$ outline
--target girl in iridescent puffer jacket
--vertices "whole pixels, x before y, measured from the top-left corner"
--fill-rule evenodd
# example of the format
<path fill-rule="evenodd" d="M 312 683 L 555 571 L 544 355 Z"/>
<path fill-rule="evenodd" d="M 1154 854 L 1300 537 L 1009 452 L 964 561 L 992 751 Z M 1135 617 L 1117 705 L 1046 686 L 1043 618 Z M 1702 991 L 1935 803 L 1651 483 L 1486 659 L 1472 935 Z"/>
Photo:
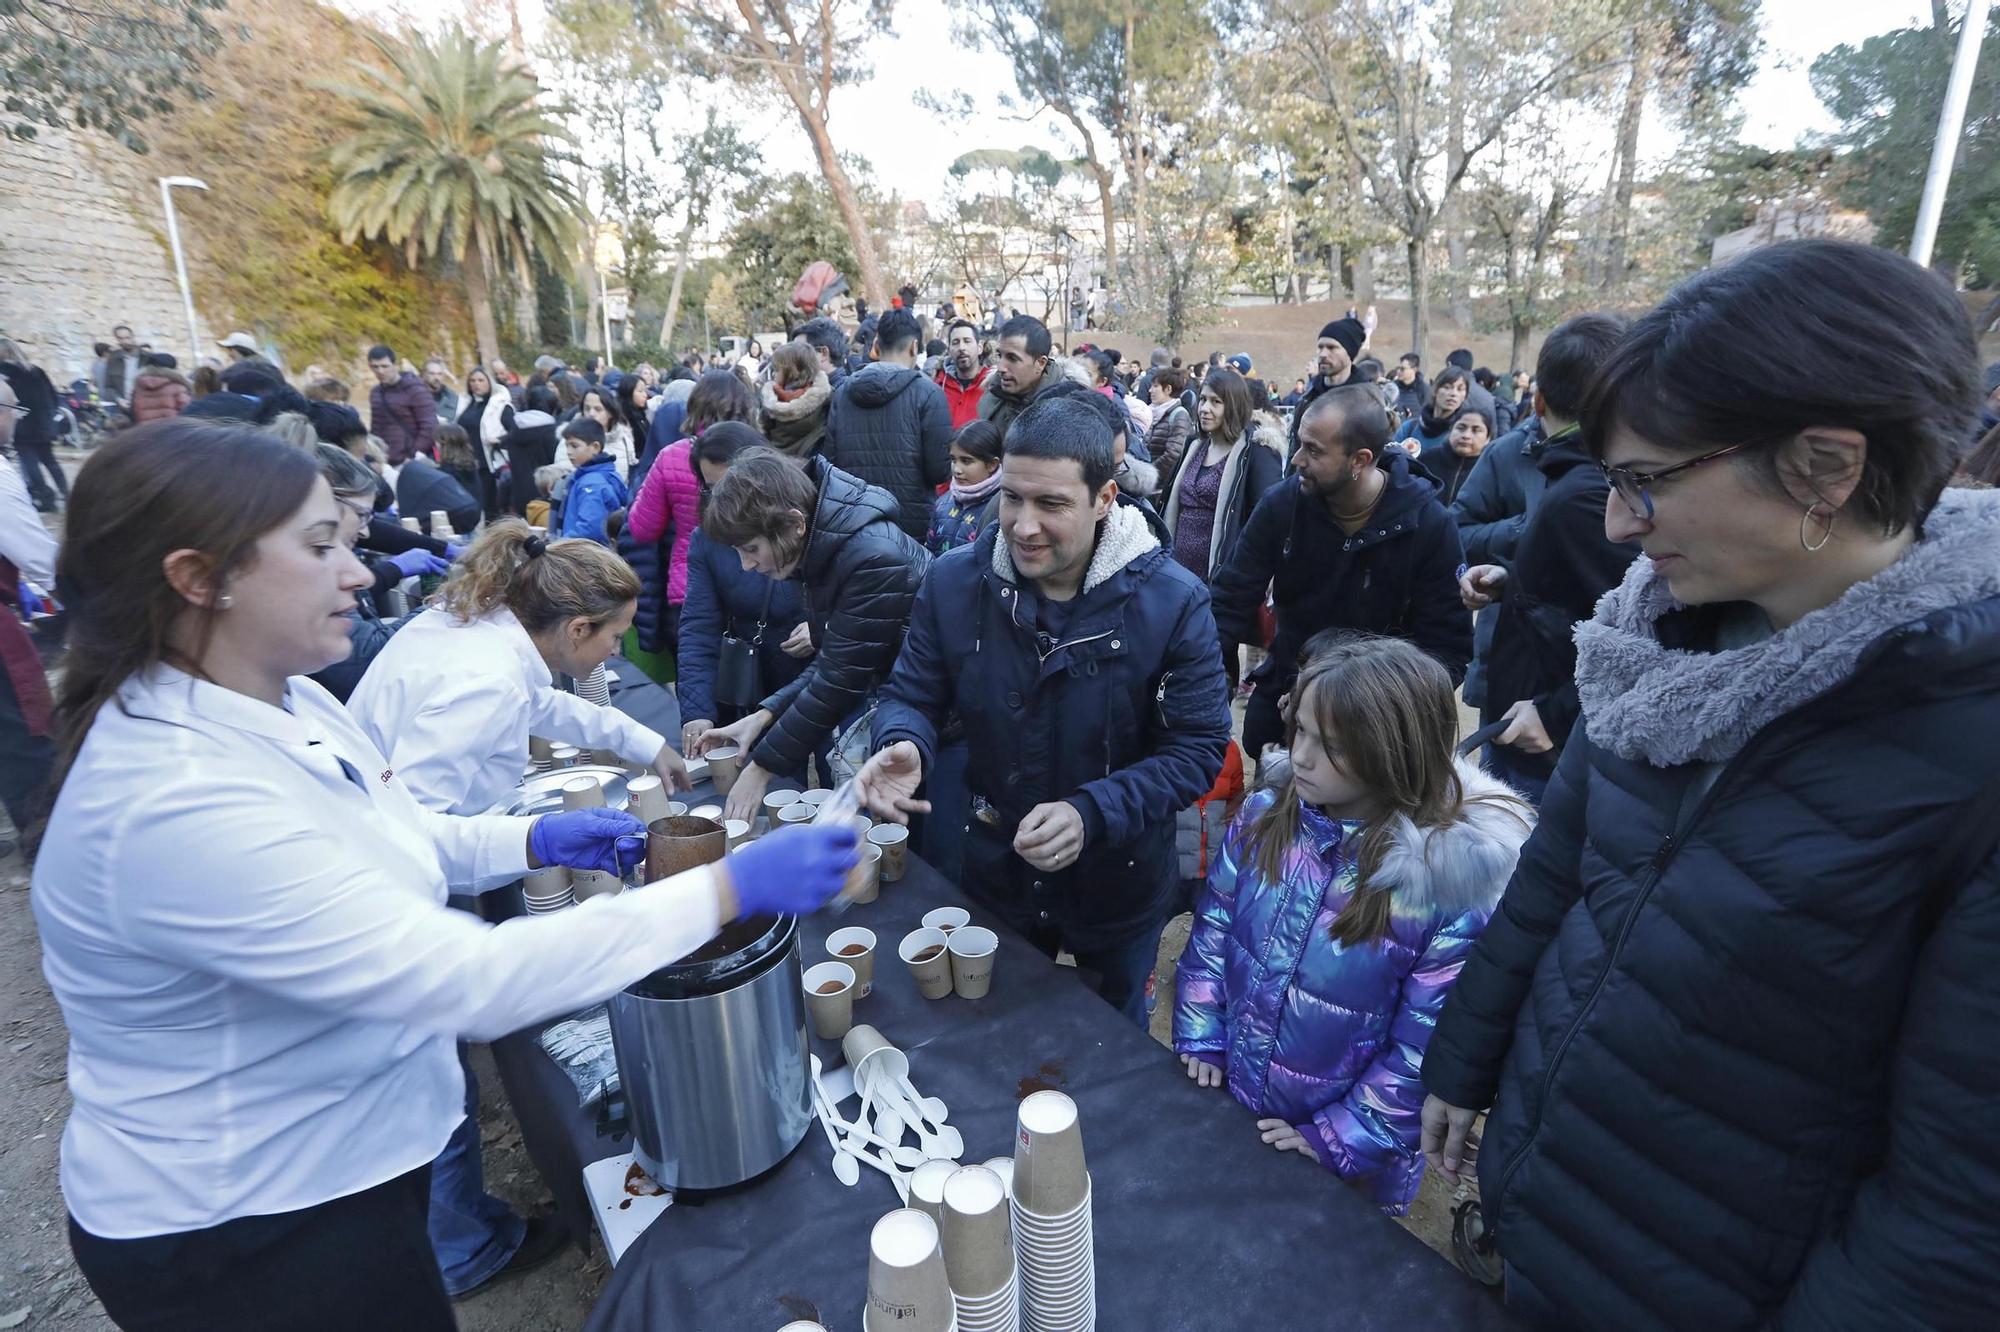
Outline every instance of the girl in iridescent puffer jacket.
<path fill-rule="evenodd" d="M 1288 701 L 1289 758 L 1233 820 L 1197 905 L 1193 930 L 1179 964 L 1173 1047 L 1200 1086 L 1224 1086 L 1255 1114 L 1264 1142 L 1307 1156 L 1350 1182 L 1359 1182 L 1392 1215 L 1406 1211 L 1420 1180 L 1421 1063 L 1431 1030 L 1460 967 L 1500 897 L 1533 822 L 1532 810 L 1509 789 L 1453 755 L 1457 713 L 1449 677 L 1439 664 L 1407 641 L 1340 635 L 1310 652 Z"/>

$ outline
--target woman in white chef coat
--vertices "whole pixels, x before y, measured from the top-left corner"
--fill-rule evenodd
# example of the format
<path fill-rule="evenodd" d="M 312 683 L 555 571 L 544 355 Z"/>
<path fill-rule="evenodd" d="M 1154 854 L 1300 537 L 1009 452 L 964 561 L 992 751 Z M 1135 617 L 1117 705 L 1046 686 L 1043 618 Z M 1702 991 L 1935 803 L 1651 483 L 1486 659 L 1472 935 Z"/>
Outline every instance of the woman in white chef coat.
<path fill-rule="evenodd" d="M 529 736 L 616 752 L 630 763 L 655 765 L 671 787 L 689 787 L 683 760 L 663 737 L 618 710 L 590 703 L 553 687 L 556 672 L 583 679 L 612 655 L 634 616 L 640 582 L 619 556 L 595 542 L 580 539 L 543 541 L 522 519 L 508 518 L 488 525 L 455 564 L 433 610 L 412 620 L 379 652 L 349 700 L 349 710 L 421 803 L 442 813 L 483 814 L 512 796 L 529 762 Z"/>
<path fill-rule="evenodd" d="M 614 652 L 636 609 L 640 580 L 617 554 L 587 539 L 545 542 L 519 517 L 491 522 L 460 557 L 432 608 L 409 622 L 381 649 L 348 700 L 349 713 L 422 806 L 442 814 L 483 814 L 512 797 L 530 756 L 530 735 L 615 751 L 632 762 L 657 764 L 670 781 L 687 786 L 683 761 L 661 736 L 624 713 L 554 688 L 555 673 L 585 678 Z M 532 1269 L 558 1253 L 566 1237 L 553 1213 L 524 1218 L 483 1187 L 477 1080 L 460 1050 L 465 1076 L 465 1119 L 431 1168 L 429 1232 L 448 1293 L 455 1298 Z"/>
<path fill-rule="evenodd" d="M 71 1109 L 60 1165 L 74 1254 L 109 1315 L 123 1328 L 448 1329 L 455 1321 L 425 1234 L 427 1170 L 463 1115 L 455 1036 L 490 1038 L 592 1003 L 696 947 L 736 914 L 813 910 L 834 894 L 855 853 L 852 835 L 816 829 L 765 839 L 717 865 L 564 912 L 491 926 L 444 906 L 448 884 L 477 889 L 546 862 L 611 869 L 639 855 L 638 821 L 605 809 L 530 818 L 443 816 L 424 809 L 342 708 L 303 675 L 345 655 L 353 595 L 370 577 L 349 549 L 360 517 L 338 503 L 308 457 L 248 428 L 176 419 L 130 430 L 94 455 L 75 487 L 57 576 L 71 611 L 70 653 L 58 702 L 57 798 L 32 885 L 46 974 L 69 1027 Z"/>

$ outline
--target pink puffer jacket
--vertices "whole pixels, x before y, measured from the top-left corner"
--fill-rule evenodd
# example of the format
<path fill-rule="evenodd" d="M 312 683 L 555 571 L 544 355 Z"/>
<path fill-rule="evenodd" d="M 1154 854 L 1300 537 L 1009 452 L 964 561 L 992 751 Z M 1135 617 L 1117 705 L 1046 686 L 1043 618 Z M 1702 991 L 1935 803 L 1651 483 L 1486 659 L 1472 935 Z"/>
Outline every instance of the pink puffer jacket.
<path fill-rule="evenodd" d="M 700 485 L 691 456 L 693 441 L 682 439 L 665 448 L 645 474 L 644 481 L 627 514 L 627 525 L 634 539 L 645 543 L 661 540 L 671 523 L 674 532 L 668 580 L 668 604 L 678 606 L 686 600 L 688 548 L 699 521 Z"/>

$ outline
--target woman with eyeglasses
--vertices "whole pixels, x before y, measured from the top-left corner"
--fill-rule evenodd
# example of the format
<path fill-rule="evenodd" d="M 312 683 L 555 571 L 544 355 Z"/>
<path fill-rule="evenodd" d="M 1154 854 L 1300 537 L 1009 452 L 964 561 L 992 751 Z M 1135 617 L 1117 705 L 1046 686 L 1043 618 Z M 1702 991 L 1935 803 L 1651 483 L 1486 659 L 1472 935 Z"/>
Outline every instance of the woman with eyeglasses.
<path fill-rule="evenodd" d="M 1510 1303 L 1537 1325 L 1612 1328 L 1959 1328 L 1989 1324 L 2000 1245 L 2000 1051 L 2000 783 L 2000 493 L 1947 487 L 1979 406 L 1975 342 L 1963 307 L 1946 281 L 1886 250 L 1810 240 L 1767 248 L 1691 279 L 1636 323 L 1593 378 L 1581 408 L 1582 437 L 1606 475 L 1605 535 L 1644 551 L 1576 635 L 1581 724 L 1569 739 L 1512 883 L 1460 974 L 1425 1056 L 1424 1151 L 1451 1182 L 1465 1169 L 1474 1116 L 1491 1106 L 1477 1153 L 1484 1230 L 1497 1237 Z"/>

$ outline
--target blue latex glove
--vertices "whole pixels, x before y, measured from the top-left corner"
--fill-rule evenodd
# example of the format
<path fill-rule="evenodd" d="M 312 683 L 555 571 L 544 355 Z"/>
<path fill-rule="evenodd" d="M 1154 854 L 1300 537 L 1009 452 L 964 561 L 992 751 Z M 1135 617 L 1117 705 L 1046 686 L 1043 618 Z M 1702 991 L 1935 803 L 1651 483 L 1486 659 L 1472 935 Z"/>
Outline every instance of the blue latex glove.
<path fill-rule="evenodd" d="M 537 819 L 529 834 L 529 850 L 545 865 L 558 865 L 623 875 L 645 859 L 647 846 L 646 828 L 639 819 L 629 813 L 603 808 L 591 808 L 547 814 Z"/>
<path fill-rule="evenodd" d="M 390 556 L 387 562 L 396 568 L 402 577 L 445 573 L 449 568 L 449 561 L 422 549 L 415 549 Z"/>
<path fill-rule="evenodd" d="M 850 824 L 783 827 L 745 845 L 726 858 L 742 915 L 804 915 L 821 908 L 839 893 L 858 856 L 858 837 Z"/>
<path fill-rule="evenodd" d="M 31 584 L 22 579 L 18 586 L 17 593 L 21 612 L 25 616 L 31 617 L 44 609 L 44 603 Z"/>
<path fill-rule="evenodd" d="M 445 558 L 450 562 L 454 563 L 460 559 L 469 548 L 470 543 L 446 541 L 447 553 Z"/>

